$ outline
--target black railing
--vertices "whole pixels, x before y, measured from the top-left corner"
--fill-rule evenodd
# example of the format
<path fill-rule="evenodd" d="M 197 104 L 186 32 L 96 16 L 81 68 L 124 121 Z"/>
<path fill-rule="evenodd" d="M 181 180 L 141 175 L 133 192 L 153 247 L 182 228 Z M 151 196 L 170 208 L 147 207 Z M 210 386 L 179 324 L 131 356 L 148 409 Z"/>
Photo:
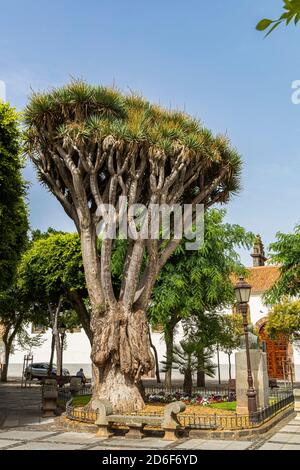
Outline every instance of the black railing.
<path fill-rule="evenodd" d="M 291 390 L 277 390 L 270 399 L 274 399 L 274 403 L 265 408 L 260 410 L 249 416 L 248 414 L 242 415 L 235 413 L 218 415 L 217 413 L 211 414 L 179 414 L 178 418 L 182 426 L 188 429 L 217 430 L 240 430 L 258 427 L 291 405 L 294 400 L 293 394 Z M 71 400 L 67 403 L 66 410 L 66 416 L 70 419 L 88 423 L 94 423 L 97 417 L 97 413 L 93 411 L 85 410 L 78 407 L 74 407 Z M 139 416 L 143 415 L 160 416 L 163 414 L 163 407 L 161 412 L 148 412 L 132 413 L 130 414 Z"/>

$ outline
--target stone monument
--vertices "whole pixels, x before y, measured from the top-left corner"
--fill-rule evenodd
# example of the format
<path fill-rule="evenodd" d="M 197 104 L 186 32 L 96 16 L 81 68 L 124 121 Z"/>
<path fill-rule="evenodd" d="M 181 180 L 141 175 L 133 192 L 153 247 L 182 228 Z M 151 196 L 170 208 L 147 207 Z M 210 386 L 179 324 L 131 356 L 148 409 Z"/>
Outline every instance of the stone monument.
<path fill-rule="evenodd" d="M 269 383 L 267 371 L 267 362 L 266 353 L 260 349 L 258 337 L 252 333 L 250 325 L 248 334 L 250 358 L 252 374 L 254 385 L 256 391 L 257 407 L 258 410 L 268 406 L 269 394 Z M 247 395 L 248 385 L 247 362 L 245 342 L 245 337 L 241 336 L 241 350 L 235 353 L 236 383 L 236 393 L 237 407 L 236 412 L 239 414 L 248 414 L 248 399 Z"/>

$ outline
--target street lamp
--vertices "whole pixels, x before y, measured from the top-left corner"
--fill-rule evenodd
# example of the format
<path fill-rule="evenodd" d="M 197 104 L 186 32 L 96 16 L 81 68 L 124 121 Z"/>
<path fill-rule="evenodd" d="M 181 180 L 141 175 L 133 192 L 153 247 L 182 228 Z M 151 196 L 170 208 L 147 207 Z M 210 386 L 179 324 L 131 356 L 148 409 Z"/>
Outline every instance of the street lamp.
<path fill-rule="evenodd" d="M 242 275 L 234 288 L 237 303 L 239 307 L 240 312 L 242 313 L 245 338 L 246 353 L 247 363 L 247 374 L 248 388 L 247 392 L 248 402 L 248 409 L 249 415 L 257 411 L 256 394 L 253 381 L 251 366 L 249 345 L 248 330 L 248 320 L 247 316 L 248 310 L 248 303 L 250 298 L 251 290 L 251 286 L 245 281 Z"/>

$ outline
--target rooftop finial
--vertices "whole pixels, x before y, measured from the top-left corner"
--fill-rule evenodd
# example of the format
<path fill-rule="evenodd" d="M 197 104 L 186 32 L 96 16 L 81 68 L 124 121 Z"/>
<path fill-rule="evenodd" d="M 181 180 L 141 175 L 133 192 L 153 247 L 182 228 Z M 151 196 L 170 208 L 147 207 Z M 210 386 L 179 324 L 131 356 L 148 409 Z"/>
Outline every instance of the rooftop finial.
<path fill-rule="evenodd" d="M 255 239 L 253 249 L 253 253 L 251 253 L 251 257 L 253 258 L 253 266 L 256 267 L 260 266 L 264 266 L 267 259 L 265 256 L 264 247 L 263 242 L 262 244 L 261 236 L 258 234 Z"/>

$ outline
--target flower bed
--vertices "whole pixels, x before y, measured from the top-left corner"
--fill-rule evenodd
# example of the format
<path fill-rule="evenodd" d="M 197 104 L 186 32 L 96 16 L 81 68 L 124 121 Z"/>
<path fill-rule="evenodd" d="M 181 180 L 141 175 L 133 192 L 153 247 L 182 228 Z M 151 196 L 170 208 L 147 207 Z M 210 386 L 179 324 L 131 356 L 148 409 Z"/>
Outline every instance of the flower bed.
<path fill-rule="evenodd" d="M 227 396 L 215 394 L 207 395 L 204 396 L 198 393 L 194 393 L 190 395 L 180 392 L 167 393 L 167 392 L 162 391 L 157 393 L 150 393 L 146 395 L 146 403 L 170 403 L 174 401 L 182 401 L 187 404 L 194 405 L 198 405 L 207 406 L 215 403 L 232 402 L 236 400 L 235 392 L 230 392 Z"/>

